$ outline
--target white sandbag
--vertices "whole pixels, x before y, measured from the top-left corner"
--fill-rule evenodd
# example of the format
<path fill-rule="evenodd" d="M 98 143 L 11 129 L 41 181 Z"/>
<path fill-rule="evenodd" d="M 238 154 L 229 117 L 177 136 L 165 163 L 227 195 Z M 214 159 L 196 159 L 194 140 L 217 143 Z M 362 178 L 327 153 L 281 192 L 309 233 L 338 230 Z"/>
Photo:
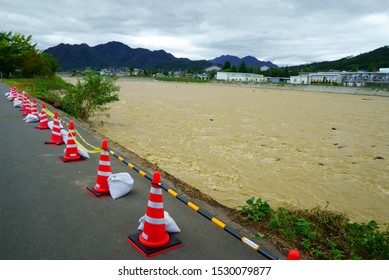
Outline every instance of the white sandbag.
<path fill-rule="evenodd" d="M 10 92 L 6 92 L 5 94 L 4 92 L 5 97 L 8 97 L 11 93 Z"/>
<path fill-rule="evenodd" d="M 51 131 L 53 127 L 53 121 L 48 121 L 48 126 L 50 129 Z M 60 128 L 63 128 L 62 124 L 60 123 L 59 122 Z"/>
<path fill-rule="evenodd" d="M 27 123 L 38 122 L 39 120 L 39 119 L 36 115 L 28 114 L 23 120 Z"/>
<path fill-rule="evenodd" d="M 67 131 L 63 129 L 60 130 L 63 141 L 65 144 L 65 145 L 67 144 L 68 136 L 68 131 Z"/>
<path fill-rule="evenodd" d="M 133 178 L 131 177 L 129 173 L 123 172 L 121 173 L 111 174 L 108 178 L 108 184 L 110 192 L 111 198 L 115 199 L 119 198 L 127 194 L 132 190 L 134 182 Z"/>
<path fill-rule="evenodd" d="M 88 159 L 90 158 L 89 154 L 85 151 L 81 149 L 78 147 L 78 151 L 81 156 Z"/>
<path fill-rule="evenodd" d="M 166 231 L 170 233 L 176 233 L 181 232 L 179 228 L 173 219 L 169 214 L 168 212 L 164 211 L 164 216 Z M 138 230 L 142 231 L 144 227 L 144 224 L 145 216 L 144 216 L 139 219 L 140 224 L 138 228 Z"/>
<path fill-rule="evenodd" d="M 13 106 L 16 108 L 21 108 L 22 106 L 22 101 L 17 99 L 15 99 L 13 103 Z"/>

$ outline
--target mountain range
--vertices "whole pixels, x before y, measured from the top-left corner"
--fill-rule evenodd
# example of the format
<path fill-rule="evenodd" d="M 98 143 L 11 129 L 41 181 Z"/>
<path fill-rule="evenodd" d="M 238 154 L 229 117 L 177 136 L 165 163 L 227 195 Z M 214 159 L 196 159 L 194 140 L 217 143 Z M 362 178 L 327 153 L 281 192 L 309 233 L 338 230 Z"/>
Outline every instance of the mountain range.
<path fill-rule="evenodd" d="M 78 44 L 72 45 L 63 43 L 45 50 L 44 52 L 51 54 L 58 62 L 62 70 L 66 71 L 75 69 L 82 70 L 88 67 L 98 69 L 113 67 L 130 67 L 148 69 L 165 69 L 169 70 L 178 69 L 200 69 L 209 67 L 215 64 L 221 66 L 227 61 L 234 65 L 239 65 L 243 62 L 248 66 L 256 66 L 259 68 L 263 66 L 267 66 L 271 68 L 279 67 L 268 61 L 261 61 L 252 56 L 248 56 L 241 58 L 229 55 L 224 55 L 211 60 L 191 60 L 187 58 L 177 58 L 163 50 L 152 51 L 144 48 L 132 48 L 120 42 L 113 41 L 91 47 L 86 44 Z"/>

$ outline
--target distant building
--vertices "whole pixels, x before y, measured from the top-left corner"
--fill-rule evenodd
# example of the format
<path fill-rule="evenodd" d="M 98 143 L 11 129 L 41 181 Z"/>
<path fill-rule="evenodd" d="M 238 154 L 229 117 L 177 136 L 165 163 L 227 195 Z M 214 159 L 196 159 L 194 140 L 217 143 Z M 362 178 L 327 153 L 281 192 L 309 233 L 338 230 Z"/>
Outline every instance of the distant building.
<path fill-rule="evenodd" d="M 209 79 L 210 76 L 209 73 L 200 73 L 202 74 L 197 74 L 197 76 L 195 77 L 202 79 Z"/>
<path fill-rule="evenodd" d="M 267 82 L 272 83 L 289 83 L 290 79 L 289 77 L 267 77 Z"/>
<path fill-rule="evenodd" d="M 389 73 L 389 68 L 379 68 L 379 72 L 382 73 Z"/>
<path fill-rule="evenodd" d="M 324 72 L 322 73 L 309 73 L 310 82 L 313 83 L 322 83 L 324 82 L 341 84 L 342 82 L 342 77 L 341 73 L 331 72 Z"/>
<path fill-rule="evenodd" d="M 262 75 L 258 74 L 247 73 L 229 72 L 217 72 L 216 79 L 219 80 L 231 81 L 248 82 L 266 82 L 267 78 Z"/>
<path fill-rule="evenodd" d="M 301 73 L 297 76 L 292 76 L 290 77 L 290 81 L 288 81 L 292 84 L 309 84 L 309 73 Z"/>
<path fill-rule="evenodd" d="M 347 86 L 356 86 L 375 85 L 386 86 L 389 82 L 389 72 L 359 72 L 330 72 L 308 73 L 301 73 L 297 76 L 290 76 L 290 84 L 311 84 L 320 83 L 337 84 Z"/>

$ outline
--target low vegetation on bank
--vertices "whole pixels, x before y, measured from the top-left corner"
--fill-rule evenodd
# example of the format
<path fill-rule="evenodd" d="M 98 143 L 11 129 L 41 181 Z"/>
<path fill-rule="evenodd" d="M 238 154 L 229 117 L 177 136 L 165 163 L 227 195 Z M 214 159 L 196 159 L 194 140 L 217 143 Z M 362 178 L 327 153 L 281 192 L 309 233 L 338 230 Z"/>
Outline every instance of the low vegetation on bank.
<path fill-rule="evenodd" d="M 272 209 L 268 203 L 260 198 L 252 197 L 246 201 L 245 205 L 239 207 L 233 211 L 231 218 L 236 221 L 258 232 L 254 238 L 271 238 L 286 249 L 299 249 L 303 259 L 329 259 L 333 260 L 350 259 L 389 260 L 389 226 L 380 229 L 375 221 L 371 221 L 367 224 L 352 222 L 343 214 L 331 212 L 326 209 L 315 208 L 308 210 L 297 210 L 282 208 Z M 9 85 L 24 84 L 22 88 L 33 96 L 76 117 L 81 118 L 79 105 L 81 106 L 80 98 L 86 93 L 103 85 L 103 89 L 99 98 L 93 95 L 87 94 L 92 100 L 97 102 L 96 106 L 102 106 L 108 102 L 115 102 L 118 98 L 116 93 L 119 89 L 114 84 L 115 79 L 107 80 L 106 84 L 92 72 L 86 83 L 80 83 L 76 86 L 70 85 L 58 77 L 47 79 L 43 78 L 21 79 L 5 79 L 1 81 Z M 89 112 L 84 112 L 82 116 L 90 116 Z M 192 80 L 184 82 L 192 82 Z"/>
<path fill-rule="evenodd" d="M 373 220 L 366 224 L 364 223 L 351 222 L 346 215 L 329 211 L 325 209 L 315 208 L 307 210 L 297 210 L 282 208 L 272 209 L 268 203 L 260 198 L 252 197 L 246 201 L 245 205 L 239 207 L 234 211 L 233 218 L 246 225 L 254 229 L 259 232 L 253 237 L 258 239 L 271 237 L 283 244 L 284 247 L 294 248 L 299 250 L 305 259 L 349 260 L 389 260 L 389 224 L 383 229 L 378 227 L 377 223 Z"/>

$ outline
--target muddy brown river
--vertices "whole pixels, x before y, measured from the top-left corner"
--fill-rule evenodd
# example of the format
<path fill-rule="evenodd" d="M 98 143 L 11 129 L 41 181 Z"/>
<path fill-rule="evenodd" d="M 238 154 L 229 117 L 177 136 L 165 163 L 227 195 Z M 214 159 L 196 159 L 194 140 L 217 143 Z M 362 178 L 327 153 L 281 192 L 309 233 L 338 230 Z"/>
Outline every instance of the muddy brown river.
<path fill-rule="evenodd" d="M 137 79 L 121 79 L 117 83 L 121 88 L 119 101 L 110 106 L 111 119 L 104 119 L 104 125 L 97 119 L 95 123 L 99 131 L 178 178 L 209 195 L 222 204 L 231 207 L 243 205 L 248 198 L 255 196 L 267 200 L 272 207 L 287 206 L 304 208 L 325 207 L 328 203 L 328 210 L 346 213 L 353 221 L 368 222 L 373 218 L 380 224 L 389 222 L 389 97 L 383 97 L 279 90 L 217 84 L 171 83 Z"/>

